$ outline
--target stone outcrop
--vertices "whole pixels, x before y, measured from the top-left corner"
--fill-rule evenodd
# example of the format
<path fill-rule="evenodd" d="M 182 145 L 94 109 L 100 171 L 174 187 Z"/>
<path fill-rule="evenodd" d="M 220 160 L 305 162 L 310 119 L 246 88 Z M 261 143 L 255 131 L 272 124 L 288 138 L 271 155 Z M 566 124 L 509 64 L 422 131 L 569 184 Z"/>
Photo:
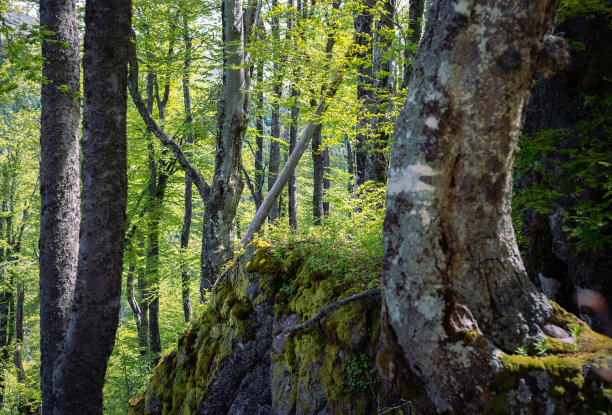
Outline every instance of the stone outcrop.
<path fill-rule="evenodd" d="M 265 243 L 256 241 L 228 267 L 218 283 L 204 312 L 179 339 L 176 350 L 163 357 L 151 376 L 147 390 L 130 400 L 129 415 L 177 414 L 186 415 L 268 415 L 309 415 L 344 414 L 411 413 L 416 408 L 419 413 L 434 413 L 423 400 L 425 386 L 415 383 L 389 333 L 381 332 L 380 300 L 365 299 L 351 302 L 328 314 L 312 327 L 288 335 L 285 330 L 312 317 L 325 306 L 364 290 L 364 283 L 346 278 L 340 280 L 312 270 L 304 259 L 294 252 L 276 252 Z M 534 343 L 526 344 L 524 355 L 500 353 L 503 367 L 498 367 L 498 388 L 485 391 L 491 394 L 489 413 L 530 414 L 596 413 L 612 406 L 612 389 L 598 376 L 598 371 L 612 368 L 612 340 L 594 332 L 574 316 L 555 306 L 555 316 L 545 330 L 546 338 L 541 339 L 547 350 L 541 354 Z M 485 338 L 478 331 L 467 331 L 464 342 L 470 348 L 484 347 Z M 566 328 L 581 326 L 581 332 L 574 338 Z"/>

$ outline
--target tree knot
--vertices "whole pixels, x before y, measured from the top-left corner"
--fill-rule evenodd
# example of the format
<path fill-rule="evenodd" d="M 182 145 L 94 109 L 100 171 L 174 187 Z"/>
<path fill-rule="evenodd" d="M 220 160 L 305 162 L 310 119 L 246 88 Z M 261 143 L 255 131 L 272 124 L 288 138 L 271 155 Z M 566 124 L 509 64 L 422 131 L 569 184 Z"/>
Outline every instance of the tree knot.
<path fill-rule="evenodd" d="M 536 64 L 538 70 L 543 78 L 551 78 L 553 77 L 570 63 L 570 53 L 568 45 L 565 39 L 559 36 L 545 35 L 540 43 L 538 57 Z"/>

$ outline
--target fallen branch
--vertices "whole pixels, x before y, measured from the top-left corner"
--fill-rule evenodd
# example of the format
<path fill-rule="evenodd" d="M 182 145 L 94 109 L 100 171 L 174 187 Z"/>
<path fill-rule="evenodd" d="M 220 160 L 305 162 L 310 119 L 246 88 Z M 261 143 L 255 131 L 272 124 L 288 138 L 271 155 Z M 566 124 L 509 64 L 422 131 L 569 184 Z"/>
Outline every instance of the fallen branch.
<path fill-rule="evenodd" d="M 308 320 L 300 324 L 286 328 L 282 331 L 290 335 L 300 330 L 308 328 L 312 326 L 330 313 L 347 304 L 357 300 L 366 299 L 380 299 L 381 291 L 377 289 L 371 289 L 348 297 L 325 306 L 314 316 Z"/>

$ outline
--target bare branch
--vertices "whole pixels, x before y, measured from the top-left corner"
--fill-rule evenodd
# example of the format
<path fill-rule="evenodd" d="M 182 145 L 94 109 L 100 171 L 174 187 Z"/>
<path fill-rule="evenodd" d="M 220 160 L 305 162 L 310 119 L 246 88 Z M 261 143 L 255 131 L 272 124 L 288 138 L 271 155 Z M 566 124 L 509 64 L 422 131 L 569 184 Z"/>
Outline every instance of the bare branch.
<path fill-rule="evenodd" d="M 330 313 L 343 306 L 354 301 L 364 299 L 373 299 L 377 300 L 380 299 L 381 293 L 380 289 L 371 289 L 348 297 L 342 300 L 326 305 L 314 316 L 308 320 L 300 324 L 286 328 L 284 332 L 288 334 L 292 334 L 300 330 L 308 328 L 312 326 Z"/>

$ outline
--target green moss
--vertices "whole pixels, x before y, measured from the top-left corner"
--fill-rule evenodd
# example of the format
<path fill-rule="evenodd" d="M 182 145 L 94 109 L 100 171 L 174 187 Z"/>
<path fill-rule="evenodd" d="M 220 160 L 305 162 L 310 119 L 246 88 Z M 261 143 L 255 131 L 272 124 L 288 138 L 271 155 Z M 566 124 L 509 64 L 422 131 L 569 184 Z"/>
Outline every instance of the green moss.
<path fill-rule="evenodd" d="M 255 251 L 250 261 L 246 265 L 246 271 L 250 273 L 267 274 L 274 274 L 278 269 L 277 265 L 272 256 L 271 250 L 269 249 L 270 245 L 262 240 L 254 240 L 249 246 L 255 247 Z"/>
<path fill-rule="evenodd" d="M 244 320 L 248 318 L 249 317 L 253 310 L 251 305 L 249 304 L 237 303 L 232 308 L 230 314 L 238 320 Z"/>

